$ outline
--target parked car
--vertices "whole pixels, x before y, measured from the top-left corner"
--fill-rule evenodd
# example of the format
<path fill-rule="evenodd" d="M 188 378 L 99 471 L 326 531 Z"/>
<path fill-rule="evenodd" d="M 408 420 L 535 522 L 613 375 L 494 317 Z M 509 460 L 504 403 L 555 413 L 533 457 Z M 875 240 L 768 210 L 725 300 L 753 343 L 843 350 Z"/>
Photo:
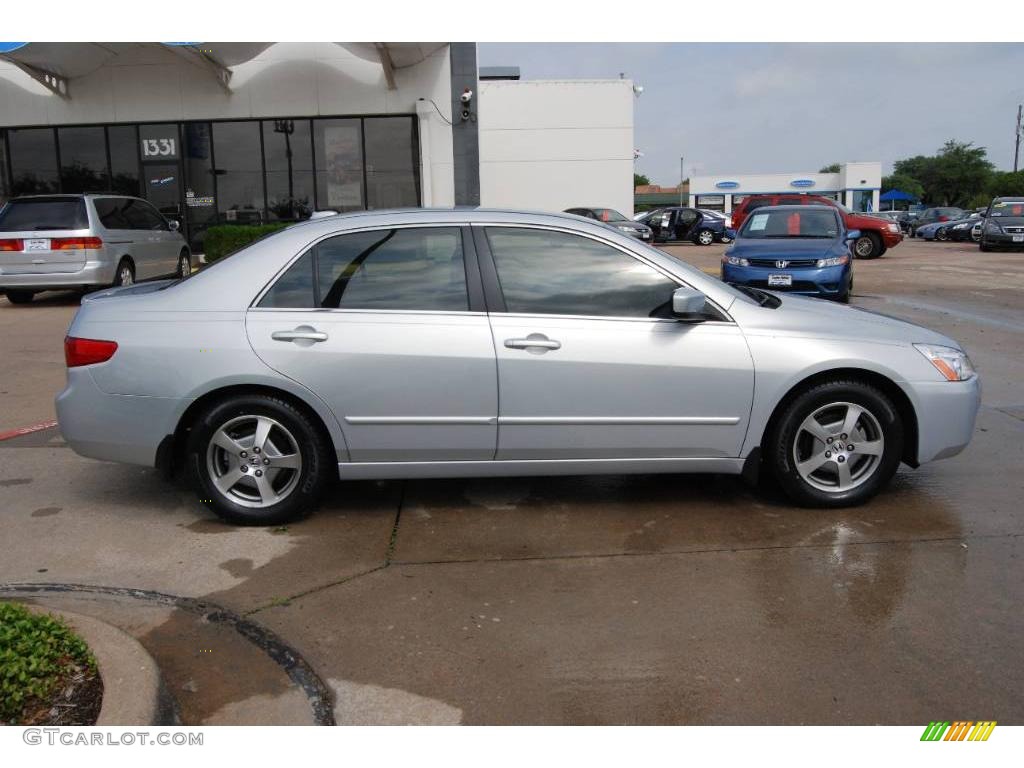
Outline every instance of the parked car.
<path fill-rule="evenodd" d="M 175 222 L 170 222 L 149 203 L 139 198 L 97 194 L 28 196 L 11 199 L 0 210 L 0 289 L 13 304 L 31 303 L 34 294 L 42 291 L 129 285 L 139 280 L 177 274 L 183 277 L 191 272 L 191 253 Z"/>
<path fill-rule="evenodd" d="M 931 224 L 942 223 L 955 220 L 961 218 L 966 212 L 960 207 L 934 207 L 925 209 L 915 218 L 911 222 L 911 228 L 910 237 L 918 237 L 918 231 L 923 227 Z"/>
<path fill-rule="evenodd" d="M 853 283 L 852 256 L 849 245 L 861 235 L 857 230 L 846 230 L 840 213 L 833 208 L 824 206 L 778 206 L 759 208 L 745 220 L 732 247 L 727 250 L 722 259 L 721 276 L 723 281 L 731 284 L 791 292 L 848 302 Z"/>
<path fill-rule="evenodd" d="M 740 228 L 748 215 L 753 211 L 763 207 L 782 205 L 827 205 L 840 211 L 844 221 L 844 226 L 849 230 L 857 230 L 862 234 L 853 245 L 853 251 L 856 258 L 868 259 L 880 257 L 889 249 L 902 242 L 903 236 L 901 228 L 898 224 L 868 214 L 856 213 L 836 201 L 824 196 L 788 193 L 769 195 L 752 195 L 744 199 L 732 213 L 734 227 Z"/>
<path fill-rule="evenodd" d="M 957 454 L 971 439 L 980 393 L 978 378 L 960 345 L 945 335 L 896 319 L 807 298 L 729 285 L 617 230 L 575 216 L 472 209 L 362 212 L 303 222 L 269 235 L 185 279 L 105 290 L 86 296 L 65 338 L 68 383 L 55 402 L 62 436 L 76 452 L 94 458 L 187 471 L 202 501 L 229 521 L 251 524 L 281 523 L 307 512 L 332 481 L 343 479 L 673 472 L 772 474 L 793 500 L 805 505 L 835 507 L 865 502 L 884 487 L 902 460 L 912 466 Z"/>
<path fill-rule="evenodd" d="M 986 220 L 982 217 L 971 227 L 971 239 L 975 242 L 980 242 L 982 234 L 982 229 Z"/>
<path fill-rule="evenodd" d="M 610 208 L 571 208 L 564 212 L 596 220 L 633 237 L 646 241 L 650 241 L 652 237 L 651 227 L 644 223 L 628 219 L 622 214 Z"/>
<path fill-rule="evenodd" d="M 714 242 L 731 242 L 729 222 L 725 215 L 699 209 L 684 207 L 668 207 L 660 210 L 658 214 L 647 219 L 646 223 L 652 230 L 652 239 L 657 242 L 681 242 L 688 241 L 700 245 L 710 245 Z"/>
<path fill-rule="evenodd" d="M 980 250 L 985 252 L 1005 248 L 1017 250 L 1024 249 L 1024 197 L 996 197 L 990 204 L 985 215 L 979 243 Z"/>
<path fill-rule="evenodd" d="M 973 212 L 963 218 L 946 224 L 945 231 L 945 239 L 962 242 L 973 240 L 973 230 L 976 224 L 982 221 L 983 215 L 977 212 Z"/>

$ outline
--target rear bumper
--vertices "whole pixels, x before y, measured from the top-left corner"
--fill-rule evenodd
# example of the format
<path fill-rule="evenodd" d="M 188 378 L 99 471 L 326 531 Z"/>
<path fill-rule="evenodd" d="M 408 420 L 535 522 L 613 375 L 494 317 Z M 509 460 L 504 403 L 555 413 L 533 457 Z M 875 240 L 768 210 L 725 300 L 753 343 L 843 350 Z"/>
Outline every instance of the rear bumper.
<path fill-rule="evenodd" d="M 67 289 L 90 285 L 110 285 L 114 278 L 115 265 L 106 261 L 86 261 L 84 268 L 74 272 L 7 274 L 0 269 L 0 289 L 36 290 L 38 291 Z"/>
<path fill-rule="evenodd" d="M 67 386 L 57 395 L 55 403 L 58 421 L 62 435 L 72 449 L 80 455 L 92 458 L 155 467 L 158 448 L 162 440 L 174 431 L 174 417 L 180 400 L 167 398 L 106 394 L 98 388 L 88 366 L 68 370 Z"/>
<path fill-rule="evenodd" d="M 918 423 L 918 442 L 917 461 L 921 463 L 955 456 L 965 448 L 973 434 L 975 419 L 980 405 L 981 389 L 979 378 L 975 376 L 970 380 L 962 382 L 914 382 L 905 386 L 909 388 L 908 393 L 915 405 Z"/>

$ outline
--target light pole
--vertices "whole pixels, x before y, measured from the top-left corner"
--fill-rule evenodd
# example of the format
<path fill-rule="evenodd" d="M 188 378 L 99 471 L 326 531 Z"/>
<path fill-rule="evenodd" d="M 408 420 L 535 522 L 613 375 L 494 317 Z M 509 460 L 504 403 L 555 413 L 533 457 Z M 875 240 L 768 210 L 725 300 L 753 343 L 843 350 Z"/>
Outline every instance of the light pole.
<path fill-rule="evenodd" d="M 1018 105 L 1018 110 L 1016 126 L 1014 162 L 1013 169 L 1015 174 L 1018 170 L 1018 165 L 1020 146 L 1022 135 L 1022 111 L 1024 111 L 1024 105 Z"/>
<path fill-rule="evenodd" d="M 292 217 L 294 217 L 293 163 L 292 150 L 290 144 L 290 137 L 294 132 L 295 127 L 293 120 L 285 119 L 275 120 L 274 131 L 284 135 L 286 147 L 286 154 L 288 174 L 288 199 Z"/>
<path fill-rule="evenodd" d="M 680 155 L 680 171 L 679 194 L 679 204 L 681 208 L 684 204 L 683 197 L 683 185 L 685 173 L 684 168 L 684 157 Z"/>

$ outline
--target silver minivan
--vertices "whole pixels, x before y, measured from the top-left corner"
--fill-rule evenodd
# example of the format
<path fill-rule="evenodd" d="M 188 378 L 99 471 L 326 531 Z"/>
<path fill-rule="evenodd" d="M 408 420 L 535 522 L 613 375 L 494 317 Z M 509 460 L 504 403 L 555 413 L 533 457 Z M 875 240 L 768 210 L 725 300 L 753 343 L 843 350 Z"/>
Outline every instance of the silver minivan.
<path fill-rule="evenodd" d="M 83 194 L 79 195 L 46 195 L 19 197 L 8 201 L 0 211 L 0 289 L 13 304 L 30 303 L 35 293 L 43 291 L 129 285 L 139 280 L 177 275 L 184 277 L 191 273 L 191 253 L 175 222 L 169 221 L 148 202 L 140 198 L 107 194 Z"/>

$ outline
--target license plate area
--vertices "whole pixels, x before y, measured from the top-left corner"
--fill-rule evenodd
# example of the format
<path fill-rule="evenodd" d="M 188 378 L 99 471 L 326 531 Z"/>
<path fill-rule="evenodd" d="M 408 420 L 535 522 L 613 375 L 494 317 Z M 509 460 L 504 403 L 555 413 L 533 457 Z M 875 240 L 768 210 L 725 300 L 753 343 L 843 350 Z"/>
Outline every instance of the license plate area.
<path fill-rule="evenodd" d="M 1024 235 L 1013 235 L 1012 237 L 1012 241 L 1015 242 L 1024 242 Z"/>
<path fill-rule="evenodd" d="M 792 287 L 792 276 L 787 274 L 770 274 L 768 277 L 768 287 Z"/>
<path fill-rule="evenodd" d="M 26 252 L 35 251 L 49 251 L 51 248 L 51 240 L 47 238 L 36 238 L 32 239 L 26 239 L 24 243 L 24 249 Z"/>

